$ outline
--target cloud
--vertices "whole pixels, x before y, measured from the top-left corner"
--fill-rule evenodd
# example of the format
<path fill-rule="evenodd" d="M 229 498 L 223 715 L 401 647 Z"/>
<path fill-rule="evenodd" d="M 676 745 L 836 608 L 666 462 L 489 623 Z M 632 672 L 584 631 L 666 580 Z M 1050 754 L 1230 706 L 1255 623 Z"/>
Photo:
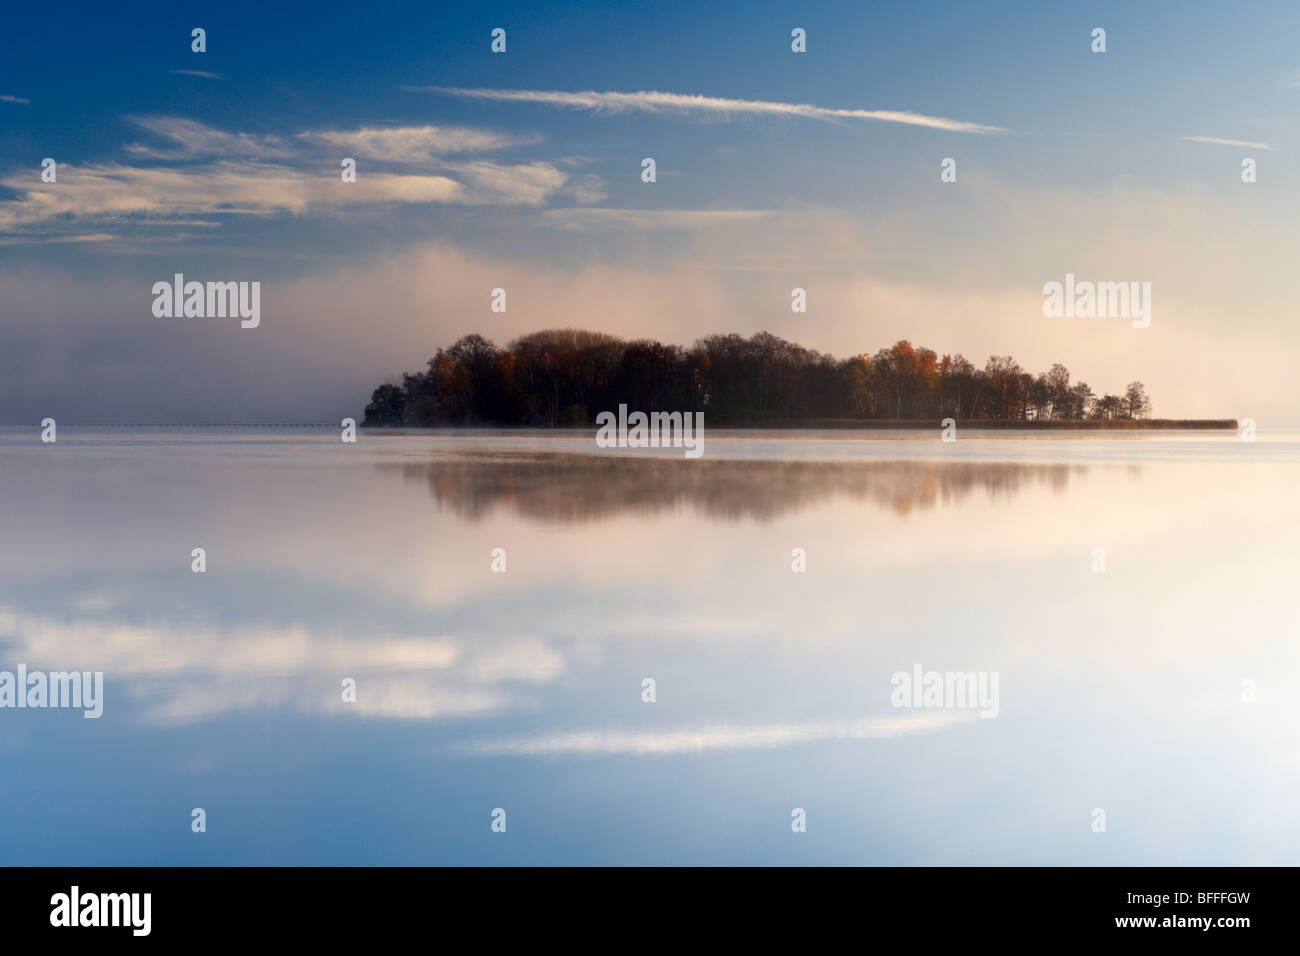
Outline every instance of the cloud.
<path fill-rule="evenodd" d="M 85 661 L 85 667 L 117 676 L 128 700 L 146 723 L 172 725 L 210 719 L 239 711 L 280 707 L 310 714 L 346 714 L 337 696 L 338 674 L 354 676 L 367 691 L 347 708 L 358 716 L 391 719 L 446 719 L 512 711 L 521 707 L 519 684 L 539 686 L 558 678 L 566 668 L 563 656 L 537 637 L 490 643 L 453 635 L 408 633 L 368 634 L 360 641 L 355 633 L 306 628 L 300 623 L 261 622 L 206 625 L 173 621 L 137 623 L 91 614 L 68 621 L 0 605 L 0 633 L 20 658 L 35 662 Z M 303 687 L 332 688 L 330 695 L 301 693 Z M 183 630 L 187 639 L 179 646 L 174 635 Z"/>
<path fill-rule="evenodd" d="M 13 245 L 96 242 L 111 241 L 117 239 L 116 235 L 109 233 L 84 233 L 36 238 L 26 237 L 20 237 L 0 238 L 0 246 Z"/>
<path fill-rule="evenodd" d="M 27 188 L 19 200 L 0 205 L 0 229 L 9 230 L 62 220 L 106 220 L 123 217 L 186 216 L 221 214 L 267 215 L 274 213 L 300 214 L 315 206 L 365 202 L 448 202 L 466 199 L 462 185 L 443 176 L 371 176 L 364 183 L 344 184 L 288 167 L 235 161 L 179 169 L 145 168 L 115 164 L 63 167 L 57 187 Z M 0 180 L 5 187 L 20 190 L 30 185 L 17 175 Z"/>
<path fill-rule="evenodd" d="M 565 183 L 567 176 L 547 163 L 537 162 L 529 164 L 507 165 L 489 162 L 472 162 L 446 165 L 446 169 L 466 181 L 472 193 L 490 196 L 509 205 L 540 205 Z"/>
<path fill-rule="evenodd" d="M 179 148 L 166 150 L 139 144 L 130 144 L 125 148 L 131 153 L 149 158 L 170 160 L 210 156 L 270 159 L 289 158 L 302 153 L 300 146 L 325 147 L 348 156 L 398 163 L 423 162 L 440 155 L 484 152 L 513 146 L 537 143 L 542 139 L 537 135 L 519 136 L 468 127 L 438 126 L 363 127 L 355 130 L 310 130 L 298 133 L 290 143 L 277 136 L 227 132 L 195 120 L 172 116 L 128 117 L 130 122 L 177 144 Z"/>
<path fill-rule="evenodd" d="M 737 114 L 791 116 L 831 121 L 865 119 L 960 132 L 979 133 L 1006 132 L 1004 128 L 904 111 L 825 108 L 811 105 L 647 91 L 632 93 L 587 91 L 579 92 L 436 87 L 402 87 L 409 92 L 425 92 L 460 97 L 510 102 L 523 102 L 607 112 L 682 113 L 700 112 L 728 116 Z"/>
<path fill-rule="evenodd" d="M 312 172 L 281 165 L 233 161 L 182 168 L 145 168 L 116 164 L 63 167 L 57 187 L 31 188 L 30 178 L 16 175 L 0 179 L 0 185 L 23 192 L 19 200 L 0 204 L 0 230 L 8 231 L 68 219 L 80 221 L 161 216 L 245 215 L 300 214 L 362 204 L 460 203 L 464 204 L 537 205 L 543 203 L 565 183 L 566 175 L 545 163 L 511 166 L 489 163 L 468 164 L 454 169 L 463 181 L 444 175 L 406 175 L 375 173 L 360 177 L 356 183 L 342 183 L 334 173 Z"/>
<path fill-rule="evenodd" d="M 222 75 L 214 72 L 199 70 L 178 70 L 170 70 L 171 73 L 179 75 L 185 75 L 198 77 L 217 80 L 222 79 Z"/>
<path fill-rule="evenodd" d="M 1196 188 L 1071 188 L 972 178 L 962 205 L 943 210 L 943 230 L 911 208 L 888 210 L 866 222 L 841 209 L 592 211 L 519 206 L 482 234 L 454 242 L 362 244 L 370 253 L 316 258 L 298 280 L 248 273 L 242 252 L 209 261 L 223 279 L 265 278 L 263 326 L 254 333 L 195 321 L 160 326 L 149 314 L 148 283 L 173 271 L 122 286 L 99 275 L 0 268 L 0 421 L 39 420 L 47 414 L 73 421 L 151 421 L 162 407 L 178 421 L 334 420 L 358 413 L 376 385 L 420 366 L 433 348 L 474 330 L 500 343 L 541 328 L 575 326 L 687 345 L 706 333 L 766 331 L 840 357 L 873 351 L 902 338 L 982 363 L 991 354 L 1010 354 L 1035 373 L 1059 361 L 1101 393 L 1143 380 L 1162 417 L 1251 417 L 1262 423 L 1295 424 L 1294 404 L 1276 386 L 1300 352 L 1300 334 L 1286 321 L 1286 232 L 1271 208 Z M 1070 271 L 1087 280 L 1151 280 L 1155 315 L 1150 329 L 1134 330 L 1124 321 L 1044 319 L 1042 286 Z M 259 210 L 273 209 L 288 196 L 335 214 L 344 195 L 363 196 L 371 175 L 343 185 L 333 168 L 265 180 L 266 168 L 244 162 L 231 169 L 245 178 L 230 200 L 248 202 L 242 191 L 260 183 Z M 169 197 L 180 206 L 202 182 L 167 169 Z M 486 289 L 509 287 L 509 313 L 486 314 Z M 449 173 L 441 189 L 456 197 L 477 188 L 463 172 Z M 81 170 L 60 171 L 59 195 L 72 196 Z M 808 289 L 808 313 L 790 312 L 793 287 Z M 83 234 L 109 230 L 53 220 L 45 227 Z M 21 170 L 22 188 L 54 190 Z M 121 356 L 112 363 L 81 358 L 108 349 Z M 80 250 L 116 250 L 110 243 L 82 243 Z M 578 230 L 559 243 L 556 232 L 570 224 Z M 384 315 L 384 323 L 357 321 L 365 315 Z M 537 188 L 526 176 L 520 192 Z"/>
<path fill-rule="evenodd" d="M 1243 147 L 1267 151 L 1271 151 L 1271 147 L 1266 143 L 1246 141 L 1213 137 L 1197 136 L 1183 136 L 1182 140 L 1210 144 Z"/>
<path fill-rule="evenodd" d="M 572 178 L 561 191 L 583 206 L 592 205 L 608 198 L 604 181 L 601 177 L 591 174 L 584 174 Z"/>
<path fill-rule="evenodd" d="M 214 128 L 198 121 L 175 116 L 152 116 L 148 117 L 126 117 L 130 122 L 179 145 L 179 149 L 163 150 L 140 144 L 130 144 L 125 147 L 128 152 L 153 159 L 179 159 L 207 156 L 258 158 L 286 158 L 293 153 L 278 137 L 228 132 Z"/>
<path fill-rule="evenodd" d="M 611 755 L 661 756 L 719 750 L 770 749 L 827 740 L 859 740 L 886 739 L 945 728 L 973 720 L 974 712 L 948 712 L 940 713 L 871 717 L 845 721 L 746 725 L 719 724 L 659 731 L 607 729 L 574 731 L 478 742 L 461 748 L 471 753 L 488 756 Z"/>
<path fill-rule="evenodd" d="M 171 149 L 131 143 L 126 151 L 144 159 L 170 161 L 169 167 L 109 162 L 60 167 L 58 185 L 36 185 L 23 172 L 0 176 L 0 185 L 16 192 L 18 199 L 0 203 L 0 231 L 27 231 L 83 221 L 212 225 L 193 218 L 211 215 L 297 215 L 363 205 L 449 203 L 473 205 L 538 206 L 563 191 L 578 203 L 603 200 L 598 177 L 574 177 L 543 161 L 513 164 L 484 160 L 434 160 L 435 153 L 463 154 L 536 141 L 536 137 L 517 137 L 470 128 L 426 126 L 346 131 L 308 131 L 291 138 L 225 131 L 179 116 L 128 117 L 134 124 L 176 145 Z M 437 165 L 418 174 L 368 170 L 353 183 L 341 182 L 335 157 L 326 162 L 315 148 L 323 144 L 362 156 L 404 162 L 423 160 Z"/>
<path fill-rule="evenodd" d="M 7 94 L 0 94 L 0 102 L 6 102 L 18 104 L 30 104 L 30 100 L 26 98 L 16 96 Z"/>
<path fill-rule="evenodd" d="M 581 209 L 566 208 L 549 210 L 542 214 L 543 222 L 560 228 L 583 231 L 669 229 L 696 229 L 714 226 L 743 225 L 781 214 L 774 210 L 715 210 L 603 208 Z"/>
<path fill-rule="evenodd" d="M 310 131 L 299 134 L 299 138 L 342 150 L 344 155 L 391 162 L 416 163 L 440 155 L 481 152 L 540 142 L 541 136 L 516 136 L 467 127 L 425 125 L 387 128 L 366 127 L 349 131 Z"/>

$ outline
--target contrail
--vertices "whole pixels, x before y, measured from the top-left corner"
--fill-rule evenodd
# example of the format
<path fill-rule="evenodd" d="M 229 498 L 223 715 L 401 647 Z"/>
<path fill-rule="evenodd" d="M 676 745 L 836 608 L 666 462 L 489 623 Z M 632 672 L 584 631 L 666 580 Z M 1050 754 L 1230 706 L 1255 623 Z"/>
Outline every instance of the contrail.
<path fill-rule="evenodd" d="M 441 87 L 408 87 L 401 87 L 407 91 L 501 101 L 534 103 L 615 113 L 625 112 L 674 113 L 704 112 L 726 115 L 740 114 L 793 116 L 830 121 L 860 119 L 897 123 L 958 132 L 979 133 L 1006 132 L 1005 128 L 905 111 L 848 109 L 834 109 L 809 105 L 757 100 L 749 100 L 649 91 L 631 93 L 586 91 L 578 92 Z"/>

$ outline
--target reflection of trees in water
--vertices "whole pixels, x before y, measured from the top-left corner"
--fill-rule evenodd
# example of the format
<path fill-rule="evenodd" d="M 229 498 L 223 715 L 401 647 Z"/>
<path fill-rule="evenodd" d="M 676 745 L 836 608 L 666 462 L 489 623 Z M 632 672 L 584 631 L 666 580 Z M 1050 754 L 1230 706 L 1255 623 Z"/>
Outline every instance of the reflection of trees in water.
<path fill-rule="evenodd" d="M 407 465 L 377 465 L 384 472 L 398 472 L 408 480 L 425 481 L 437 503 L 472 521 L 484 518 L 500 505 L 525 518 L 565 523 L 592 522 L 626 514 L 647 515 L 689 506 L 717 521 L 769 520 L 839 495 L 874 503 L 903 515 L 959 500 L 980 489 L 993 498 L 1010 496 L 1030 484 L 1044 484 L 1057 494 L 1066 489 L 1071 473 L 1084 474 L 1086 465 L 914 461 L 830 462 L 671 458 L 622 455 L 516 454 L 482 453 Z"/>

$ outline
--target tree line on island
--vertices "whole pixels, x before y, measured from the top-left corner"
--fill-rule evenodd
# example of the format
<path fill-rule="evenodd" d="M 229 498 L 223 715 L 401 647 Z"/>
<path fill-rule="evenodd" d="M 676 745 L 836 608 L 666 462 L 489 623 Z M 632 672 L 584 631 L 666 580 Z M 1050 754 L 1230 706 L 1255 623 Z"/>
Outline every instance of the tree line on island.
<path fill-rule="evenodd" d="M 639 411 L 703 411 L 713 424 L 788 423 L 853 419 L 999 422 L 1143 419 L 1151 408 L 1142 383 L 1130 382 L 1123 394 L 1096 395 L 1086 382 L 1072 382 L 1067 368 L 1059 363 L 1035 376 L 1008 356 L 993 355 L 980 369 L 961 355 L 942 355 L 904 340 L 876 352 L 839 360 L 762 331 L 747 338 L 736 333 L 704 336 L 689 348 L 643 339 L 629 341 L 605 333 L 559 328 L 518 337 L 501 348 L 477 334 L 466 335 L 430 358 L 425 369 L 403 375 L 401 383 L 378 386 L 364 414 L 366 427 L 427 427 L 481 424 L 567 426 L 589 425 L 598 413 L 624 405 Z"/>

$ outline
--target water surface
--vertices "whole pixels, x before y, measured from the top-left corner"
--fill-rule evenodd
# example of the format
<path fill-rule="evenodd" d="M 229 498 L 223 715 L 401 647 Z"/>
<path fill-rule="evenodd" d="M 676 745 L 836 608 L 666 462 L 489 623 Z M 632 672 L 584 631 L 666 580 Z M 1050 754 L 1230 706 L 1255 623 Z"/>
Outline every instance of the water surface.
<path fill-rule="evenodd" d="M 929 433 L 706 433 L 705 455 L 597 450 L 588 436 L 524 433 L 365 434 L 348 446 L 330 429 L 120 429 L 60 427 L 57 445 L 41 445 L 38 429 L 0 430 L 0 669 L 103 670 L 107 700 L 98 721 L 74 711 L 0 709 L 0 862 L 27 864 L 843 863 L 848 864 L 1294 864 L 1300 856 L 1300 722 L 1295 591 L 1300 434 L 1263 432 L 1250 444 L 1230 432 L 1097 435 L 962 432 L 952 445 Z M 991 720 L 970 709 L 892 707 L 890 676 L 920 664 L 927 670 L 997 672 L 1000 708 Z M 207 833 L 190 832 L 192 808 L 207 810 Z M 807 811 L 807 833 L 791 832 L 791 809 Z M 193 548 L 206 549 L 207 573 L 191 573 Z M 507 833 L 489 828 L 496 807 L 507 810 Z M 343 679 L 356 679 L 356 703 L 341 700 Z M 656 680 L 656 702 L 642 702 L 642 679 Z M 1093 809 L 1106 810 L 1106 833 L 1092 832 Z M 505 549 L 506 573 L 491 571 L 495 548 Z M 807 572 L 792 572 L 793 549 L 804 550 Z"/>

